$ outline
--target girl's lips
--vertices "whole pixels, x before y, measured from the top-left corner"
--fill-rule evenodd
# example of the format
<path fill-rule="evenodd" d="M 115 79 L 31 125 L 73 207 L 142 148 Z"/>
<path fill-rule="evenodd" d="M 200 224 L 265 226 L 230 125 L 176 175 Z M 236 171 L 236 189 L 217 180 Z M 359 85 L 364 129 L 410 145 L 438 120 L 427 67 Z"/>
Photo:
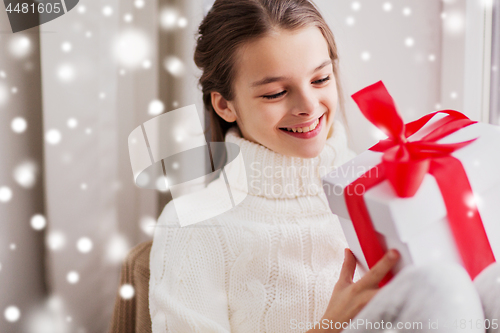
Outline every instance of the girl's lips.
<path fill-rule="evenodd" d="M 304 133 L 295 132 L 291 132 L 285 129 L 279 129 L 282 131 L 294 137 L 302 139 L 307 139 L 312 138 L 319 134 L 323 126 L 324 121 L 324 113 L 319 119 L 319 123 L 314 130 Z"/>

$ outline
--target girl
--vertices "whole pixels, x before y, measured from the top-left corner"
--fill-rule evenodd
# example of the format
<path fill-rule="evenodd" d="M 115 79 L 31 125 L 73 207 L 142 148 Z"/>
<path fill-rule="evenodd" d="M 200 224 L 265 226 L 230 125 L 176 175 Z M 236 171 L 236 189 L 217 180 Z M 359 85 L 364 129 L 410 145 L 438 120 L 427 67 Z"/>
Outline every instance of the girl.
<path fill-rule="evenodd" d="M 388 284 L 379 291 L 378 284 L 397 262 L 399 254 L 391 250 L 362 279 L 354 278 L 356 262 L 347 245 L 337 217 L 330 210 L 319 178 L 354 156 L 347 146 L 344 128 L 334 117 L 337 112 L 343 113 L 342 89 L 339 81 L 337 48 L 331 31 L 314 5 L 309 0 L 217 0 L 199 27 L 199 35 L 194 60 L 203 73 L 200 79 L 205 107 L 211 121 L 212 141 L 225 141 L 239 145 L 245 165 L 231 163 L 225 167 L 225 173 L 203 190 L 213 197 L 227 197 L 227 182 L 233 195 L 248 192 L 247 197 L 236 207 L 201 224 L 180 228 L 173 203 L 167 204 L 158 221 L 151 253 L 150 306 L 153 332 L 269 332 L 369 332 L 387 328 L 396 331 L 483 332 L 484 316 L 480 297 L 463 268 L 453 265 L 405 268 Z M 489 268 L 482 284 L 491 290 L 500 288 L 492 282 L 499 271 L 497 266 Z M 470 326 L 460 327 L 461 320 Z"/>

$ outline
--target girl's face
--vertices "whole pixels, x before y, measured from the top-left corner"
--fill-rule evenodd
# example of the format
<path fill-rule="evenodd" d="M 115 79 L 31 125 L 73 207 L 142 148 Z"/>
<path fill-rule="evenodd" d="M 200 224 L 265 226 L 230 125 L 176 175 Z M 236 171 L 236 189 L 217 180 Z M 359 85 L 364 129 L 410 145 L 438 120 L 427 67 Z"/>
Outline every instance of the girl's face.
<path fill-rule="evenodd" d="M 322 151 L 332 124 L 337 105 L 338 98 L 332 62 L 329 56 L 327 43 L 321 32 L 317 27 L 313 26 L 293 31 L 287 30 L 276 31 L 267 36 L 242 45 L 236 53 L 234 89 L 235 99 L 227 102 L 218 92 L 212 92 L 212 103 L 217 113 L 228 122 L 236 121 L 244 138 L 250 141 L 261 144 L 278 153 L 290 156 L 309 158 L 316 157 Z"/>

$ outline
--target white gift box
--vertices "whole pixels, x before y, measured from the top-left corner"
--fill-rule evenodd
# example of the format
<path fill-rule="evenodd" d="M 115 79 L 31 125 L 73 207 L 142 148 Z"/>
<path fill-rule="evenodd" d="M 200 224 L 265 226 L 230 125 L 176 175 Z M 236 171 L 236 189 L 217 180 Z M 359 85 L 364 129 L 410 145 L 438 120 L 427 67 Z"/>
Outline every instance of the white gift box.
<path fill-rule="evenodd" d="M 389 181 L 385 180 L 364 192 L 363 197 L 376 233 L 385 250 L 392 248 L 397 249 L 401 255 L 401 259 L 392 271 L 396 273 L 406 266 L 411 264 L 418 265 L 439 261 L 451 261 L 464 265 L 448 223 L 446 208 L 440 190 L 434 177 L 430 174 L 426 174 L 423 181 L 415 195 L 409 198 L 401 198 L 397 196 Z M 452 156 L 461 161 L 470 183 L 478 209 L 495 258 L 500 260 L 500 127 L 482 123 L 475 123 L 459 130 L 436 142 L 444 144 L 462 142 L 477 138 L 474 142 L 452 153 Z M 338 216 L 350 248 L 356 257 L 362 274 L 366 273 L 369 269 L 347 209 L 344 196 L 346 187 L 369 170 L 381 163 L 383 153 L 367 150 L 322 178 L 323 186 L 332 212 Z M 436 122 L 447 115 L 438 113 L 420 130 L 408 138 L 409 142 L 418 140 L 436 128 Z"/>

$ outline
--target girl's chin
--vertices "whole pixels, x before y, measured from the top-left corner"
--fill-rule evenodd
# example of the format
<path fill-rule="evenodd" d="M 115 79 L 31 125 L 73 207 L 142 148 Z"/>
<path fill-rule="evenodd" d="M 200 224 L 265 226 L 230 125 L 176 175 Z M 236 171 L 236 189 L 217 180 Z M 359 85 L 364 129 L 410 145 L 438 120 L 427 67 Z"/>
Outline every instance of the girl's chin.
<path fill-rule="evenodd" d="M 297 146 L 295 146 L 290 148 L 290 156 L 304 158 L 314 158 L 318 156 L 322 151 L 324 146 L 324 142 L 322 143 L 317 142 L 314 144 L 308 145 L 304 145 L 298 149 L 297 150 Z"/>

